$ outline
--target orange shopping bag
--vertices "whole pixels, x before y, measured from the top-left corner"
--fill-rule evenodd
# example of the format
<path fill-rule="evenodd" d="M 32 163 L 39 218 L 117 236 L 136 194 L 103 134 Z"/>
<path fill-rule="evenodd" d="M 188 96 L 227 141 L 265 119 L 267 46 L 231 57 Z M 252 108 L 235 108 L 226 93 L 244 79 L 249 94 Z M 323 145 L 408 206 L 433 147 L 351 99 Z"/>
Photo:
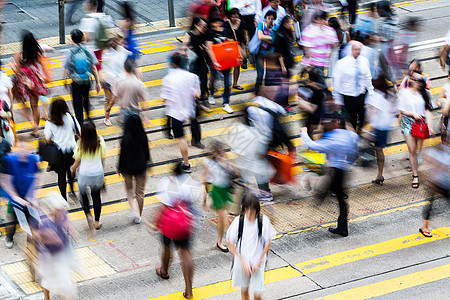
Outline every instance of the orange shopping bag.
<path fill-rule="evenodd" d="M 270 180 L 270 183 L 281 184 L 285 184 L 289 183 L 294 182 L 294 178 L 293 178 L 292 174 L 294 163 L 294 159 L 292 156 L 278 152 L 273 150 L 269 150 L 267 154 L 267 158 L 276 171 L 274 175 Z"/>
<path fill-rule="evenodd" d="M 240 65 L 241 56 L 240 51 L 239 42 L 235 41 L 224 41 L 224 42 L 212 45 L 212 50 L 217 61 L 221 67 L 217 70 L 224 70 L 232 68 Z"/>

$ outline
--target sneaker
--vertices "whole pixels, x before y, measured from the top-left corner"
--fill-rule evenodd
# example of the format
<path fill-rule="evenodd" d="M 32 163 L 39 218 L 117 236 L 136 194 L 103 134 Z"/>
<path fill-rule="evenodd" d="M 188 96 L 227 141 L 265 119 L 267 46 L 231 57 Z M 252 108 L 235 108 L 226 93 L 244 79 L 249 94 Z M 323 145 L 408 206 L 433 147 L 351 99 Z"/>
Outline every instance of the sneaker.
<path fill-rule="evenodd" d="M 200 149 L 205 149 L 205 145 L 199 142 L 197 142 L 191 141 L 191 145 L 194 147 L 196 147 Z"/>
<path fill-rule="evenodd" d="M 224 105 L 223 106 L 223 110 L 227 112 L 229 114 L 231 114 L 235 111 L 228 105 L 230 104 L 226 104 Z"/>
<path fill-rule="evenodd" d="M 14 240 L 12 240 L 7 237 L 6 237 L 5 241 L 5 245 L 7 249 L 12 249 L 14 244 L 13 241 Z"/>
<path fill-rule="evenodd" d="M 190 165 L 187 165 L 183 164 L 182 168 L 183 172 L 187 173 L 191 173 L 191 169 Z"/>
<path fill-rule="evenodd" d="M 136 224 L 140 224 L 142 222 L 142 218 L 140 217 L 136 218 L 134 220 L 135 225 Z"/>
<path fill-rule="evenodd" d="M 208 99 L 208 103 L 211 105 L 215 105 L 216 104 L 215 100 L 213 96 L 209 96 Z"/>

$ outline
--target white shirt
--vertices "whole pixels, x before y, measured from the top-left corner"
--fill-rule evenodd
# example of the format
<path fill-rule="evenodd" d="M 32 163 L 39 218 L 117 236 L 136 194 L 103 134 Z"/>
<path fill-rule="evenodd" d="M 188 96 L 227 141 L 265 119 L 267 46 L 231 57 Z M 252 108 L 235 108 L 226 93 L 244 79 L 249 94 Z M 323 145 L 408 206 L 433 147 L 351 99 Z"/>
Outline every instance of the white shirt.
<path fill-rule="evenodd" d="M 348 55 L 337 62 L 335 68 L 333 79 L 333 95 L 337 105 L 343 105 L 343 95 L 355 97 L 365 93 L 367 89 L 369 95 L 373 94 L 372 76 L 371 76 L 369 64 L 368 60 L 360 55 L 355 59 L 352 55 Z"/>
<path fill-rule="evenodd" d="M 255 18 L 260 22 L 265 22 L 265 16 L 268 11 L 275 11 L 277 16 L 278 17 L 274 20 L 274 24 L 273 27 L 275 31 L 278 30 L 279 27 L 283 18 L 286 16 L 286 12 L 284 8 L 282 6 L 278 5 L 278 8 L 276 12 L 270 5 L 267 5 L 261 12 L 261 14 L 256 16 Z"/>
<path fill-rule="evenodd" d="M 157 192 L 157 197 L 159 201 L 165 205 L 169 206 L 173 206 L 176 202 L 180 201 L 185 201 L 190 203 L 194 203 L 202 200 L 204 195 L 204 190 L 202 185 L 197 181 L 193 180 L 188 174 L 183 174 L 178 176 L 171 176 L 163 178 L 159 181 Z"/>
<path fill-rule="evenodd" d="M 416 113 L 420 115 L 421 116 L 425 116 L 425 101 L 420 93 L 413 92 L 413 90 L 409 88 L 405 88 L 407 89 L 403 89 L 399 90 L 398 97 L 398 110 L 400 111 L 404 111 L 412 113 Z"/>
<path fill-rule="evenodd" d="M 261 134 L 269 139 L 273 138 L 272 137 L 273 119 L 272 115 L 268 112 L 260 108 L 250 106 L 247 110 L 248 112 L 248 116 L 252 124 L 251 125 L 255 127 Z M 275 102 L 261 96 L 258 96 L 253 99 L 253 102 L 258 104 L 262 107 L 269 109 L 274 112 L 284 115 L 287 113 L 284 108 Z"/>
<path fill-rule="evenodd" d="M 257 15 L 261 14 L 261 1 L 259 0 L 230 0 L 229 2 L 230 8 L 235 8 L 239 9 L 239 13 L 244 16 L 249 15 Z M 246 4 L 250 4 L 249 6 L 245 7 Z"/>
<path fill-rule="evenodd" d="M 90 14 L 86 14 L 86 16 L 82 18 L 80 22 L 79 29 L 80 30 L 85 34 L 91 35 L 90 36 L 90 40 L 85 43 L 86 47 L 92 51 L 96 51 L 99 50 L 96 45 L 95 40 L 95 39 L 99 24 L 98 23 L 98 19 L 106 15 L 103 13 L 88 13 Z"/>
<path fill-rule="evenodd" d="M 9 88 L 10 90 L 13 86 L 12 81 L 5 73 L 0 71 L 0 99 L 1 99 L 7 103 L 8 103 L 9 108 L 12 110 L 11 101 L 9 97 Z"/>
<path fill-rule="evenodd" d="M 200 93 L 200 85 L 198 76 L 185 70 L 179 68 L 175 69 L 170 69 L 167 75 L 162 80 L 162 89 L 160 97 L 166 100 L 166 115 L 174 118 L 183 123 L 187 119 L 195 116 L 195 110 L 196 106 L 195 99 Z"/>
<path fill-rule="evenodd" d="M 276 236 L 276 232 L 267 216 L 262 215 L 262 232 L 261 237 L 257 236 L 259 231 L 258 226 L 258 222 L 257 218 L 253 223 L 249 221 L 245 215 L 244 219 L 243 228 L 243 233 L 240 241 L 237 242 L 239 225 L 239 216 L 234 219 L 227 232 L 227 240 L 231 243 L 235 244 L 238 252 L 239 252 L 245 261 L 252 265 L 256 264 L 259 260 L 263 252 L 264 246 L 272 240 Z M 262 266 L 265 263 L 266 257 L 263 258 Z M 238 259 L 235 255 L 235 264 Z"/>
<path fill-rule="evenodd" d="M 125 79 L 126 75 L 124 68 L 124 64 L 126 60 L 131 53 L 131 52 L 127 50 L 122 46 L 118 46 L 116 50 L 112 48 L 108 48 L 107 50 L 103 52 L 102 59 L 103 59 L 102 64 L 102 79 L 109 84 L 113 85 L 118 82 Z"/>
<path fill-rule="evenodd" d="M 45 122 L 44 134 L 46 139 L 53 139 L 53 141 L 56 145 L 62 152 L 67 153 L 71 151 L 76 147 L 76 143 L 74 135 L 75 129 L 75 125 L 78 129 L 78 132 L 80 132 L 80 126 L 78 122 L 75 118 L 72 119 L 71 115 L 67 112 L 62 118 L 64 124 L 60 126 L 55 125 L 50 121 Z"/>
<path fill-rule="evenodd" d="M 388 130 L 390 129 L 395 118 L 395 112 L 394 103 L 389 100 L 391 99 L 386 98 L 385 94 L 375 89 L 373 95 L 370 95 L 367 100 L 367 104 L 372 106 L 374 108 L 369 115 L 370 120 L 372 125 L 375 129 L 382 130 Z"/>

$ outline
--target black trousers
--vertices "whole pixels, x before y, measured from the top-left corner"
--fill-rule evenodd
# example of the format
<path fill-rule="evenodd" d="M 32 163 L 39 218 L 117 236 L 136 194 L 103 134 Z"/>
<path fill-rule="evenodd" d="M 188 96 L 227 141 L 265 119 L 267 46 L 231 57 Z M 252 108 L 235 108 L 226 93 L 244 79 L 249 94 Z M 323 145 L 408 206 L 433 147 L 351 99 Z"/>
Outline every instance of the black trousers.
<path fill-rule="evenodd" d="M 357 0 L 348 0 L 348 6 L 342 6 L 342 11 L 341 9 L 342 15 L 344 12 L 346 7 L 348 10 L 349 14 L 349 18 L 350 24 L 354 24 L 356 20 L 356 16 Z"/>
<path fill-rule="evenodd" d="M 61 164 L 57 167 L 55 169 L 56 174 L 57 172 L 58 178 L 58 185 L 60 192 L 63 197 L 63 198 L 67 200 L 67 196 L 66 189 L 67 186 L 66 175 L 67 177 L 70 188 L 72 192 L 74 191 L 73 187 L 74 179 L 70 170 L 71 165 L 74 163 L 73 155 L 73 151 L 68 152 L 70 153 L 62 153 L 62 159 Z"/>
<path fill-rule="evenodd" d="M 86 113 L 89 118 L 89 107 L 90 105 L 89 100 L 90 82 L 87 84 L 80 84 L 72 83 L 71 87 L 72 91 L 73 105 L 75 116 L 80 125 L 80 127 L 83 123 L 84 118 L 83 113 L 83 107 L 86 112 Z"/>
<path fill-rule="evenodd" d="M 105 2 L 104 0 L 97 0 L 97 12 L 104 12 L 104 8 Z"/>
<path fill-rule="evenodd" d="M 356 129 L 359 123 L 359 129 L 360 129 L 364 126 L 365 122 L 365 93 L 355 97 L 343 95 L 345 108 L 349 116 L 350 123 L 351 123 L 355 130 L 357 130 Z"/>
<path fill-rule="evenodd" d="M 207 64 L 203 58 L 199 58 L 201 59 L 196 59 L 195 63 L 196 71 L 195 69 L 195 74 L 199 77 L 201 94 L 200 100 L 206 100 L 208 96 L 208 68 Z"/>
<path fill-rule="evenodd" d="M 344 195 L 343 188 L 344 179 L 345 175 L 345 171 L 341 169 L 335 168 L 331 168 L 331 179 L 330 190 L 335 193 L 339 204 L 339 209 L 340 211 L 337 223 L 337 229 L 341 231 L 348 231 L 348 222 L 347 218 L 348 214 L 348 207 L 346 202 L 343 196 Z"/>
<path fill-rule="evenodd" d="M 100 219 L 102 203 L 101 202 L 101 191 L 100 189 L 96 190 L 91 189 L 91 196 L 93 204 L 94 213 L 94 217 L 95 221 L 99 221 Z M 87 194 L 81 194 L 82 201 L 82 205 L 85 215 L 90 215 L 90 205 L 89 201 L 88 196 Z"/>
<path fill-rule="evenodd" d="M 241 17 L 244 22 L 245 22 L 247 29 L 249 40 L 252 38 L 256 30 L 255 24 L 254 23 L 255 15 L 244 15 L 242 16 Z"/>
<path fill-rule="evenodd" d="M 196 143 L 200 143 L 201 139 L 201 130 L 200 125 L 197 119 L 193 117 L 190 121 L 190 128 L 192 136 L 192 140 Z M 167 125 L 166 129 L 168 134 L 170 134 L 173 129 L 172 125 L 174 120 L 171 116 L 167 116 Z M 176 137 L 177 139 L 179 134 L 178 134 L 174 132 L 175 139 Z M 184 136 L 184 129 L 183 132 L 181 136 Z M 175 122 L 179 122 L 181 121 L 175 120 Z M 176 131 L 179 129 L 177 127 Z"/>

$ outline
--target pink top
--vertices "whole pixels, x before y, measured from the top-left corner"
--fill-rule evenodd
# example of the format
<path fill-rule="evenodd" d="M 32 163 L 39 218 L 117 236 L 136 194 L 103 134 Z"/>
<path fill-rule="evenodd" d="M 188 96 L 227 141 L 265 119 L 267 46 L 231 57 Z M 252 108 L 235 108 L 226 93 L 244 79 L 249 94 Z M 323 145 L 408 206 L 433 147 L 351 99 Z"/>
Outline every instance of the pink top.
<path fill-rule="evenodd" d="M 326 67 L 330 66 L 330 57 L 333 44 L 338 43 L 337 35 L 334 29 L 330 27 L 326 26 L 319 26 L 315 24 L 309 24 L 305 29 L 302 34 L 302 46 L 309 48 L 310 58 L 303 57 L 302 63 L 306 65 Z"/>

